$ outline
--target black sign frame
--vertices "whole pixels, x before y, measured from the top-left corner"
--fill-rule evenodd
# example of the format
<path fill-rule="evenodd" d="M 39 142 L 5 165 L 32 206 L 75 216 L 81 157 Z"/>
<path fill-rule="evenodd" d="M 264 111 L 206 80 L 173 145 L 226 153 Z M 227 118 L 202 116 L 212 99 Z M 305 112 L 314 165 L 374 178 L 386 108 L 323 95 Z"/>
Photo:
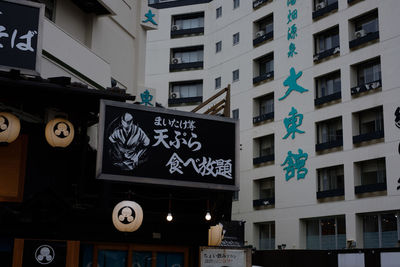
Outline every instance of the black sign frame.
<path fill-rule="evenodd" d="M 134 183 L 172 186 L 211 189 L 215 190 L 238 191 L 239 164 L 239 125 L 238 120 L 218 116 L 206 115 L 155 107 L 148 107 L 140 105 L 126 103 L 107 100 L 101 100 L 100 105 L 100 115 L 98 129 L 98 134 L 96 175 L 97 179 L 130 182 Z M 232 179 L 228 182 L 210 181 L 209 176 L 206 182 L 197 180 L 189 175 L 177 178 L 168 177 L 164 178 L 151 176 L 138 175 L 138 176 L 127 173 L 122 173 L 109 171 L 107 160 L 104 155 L 108 152 L 106 143 L 109 141 L 105 138 L 110 119 L 106 119 L 107 114 L 111 108 L 122 109 L 132 112 L 136 116 L 135 112 L 143 114 L 152 114 L 148 116 L 173 116 L 184 119 L 192 119 L 201 124 L 210 123 L 213 125 L 225 126 L 233 131 L 228 141 L 225 140 L 221 143 L 231 142 L 233 147 L 228 151 L 234 157 L 231 161 L 232 175 Z M 146 128 L 147 132 L 150 129 Z"/>
<path fill-rule="evenodd" d="M 39 76 L 41 72 L 42 47 L 43 41 L 43 24 L 45 9 L 45 5 L 43 4 L 29 1 L 13 0 L 3 0 L 2 2 L 5 4 L 15 4 L 16 6 L 20 6 L 38 9 L 38 15 L 37 13 L 38 18 L 37 25 L 37 34 L 36 39 L 37 41 L 33 44 L 36 46 L 36 50 L 35 55 L 31 58 L 35 58 L 33 63 L 34 67 L 30 68 L 25 68 L 21 66 L 15 66 L 5 65 L 0 63 L 0 70 L 8 71 L 12 69 L 17 69 L 21 71 L 21 73 L 26 74 Z M 22 17 L 15 14 L 12 15 L 15 17 L 20 18 Z"/>

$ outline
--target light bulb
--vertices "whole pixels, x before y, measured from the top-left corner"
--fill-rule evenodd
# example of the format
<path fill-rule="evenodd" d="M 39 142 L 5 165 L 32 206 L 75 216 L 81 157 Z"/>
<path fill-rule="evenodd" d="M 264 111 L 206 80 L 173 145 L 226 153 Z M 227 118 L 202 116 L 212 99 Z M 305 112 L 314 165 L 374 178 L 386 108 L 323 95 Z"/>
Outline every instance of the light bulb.
<path fill-rule="evenodd" d="M 207 221 L 211 220 L 211 216 L 210 212 L 207 212 L 205 216 L 205 218 Z"/>
<path fill-rule="evenodd" d="M 173 217 L 171 213 L 169 212 L 166 218 L 168 222 L 169 221 L 172 221 L 173 219 Z"/>

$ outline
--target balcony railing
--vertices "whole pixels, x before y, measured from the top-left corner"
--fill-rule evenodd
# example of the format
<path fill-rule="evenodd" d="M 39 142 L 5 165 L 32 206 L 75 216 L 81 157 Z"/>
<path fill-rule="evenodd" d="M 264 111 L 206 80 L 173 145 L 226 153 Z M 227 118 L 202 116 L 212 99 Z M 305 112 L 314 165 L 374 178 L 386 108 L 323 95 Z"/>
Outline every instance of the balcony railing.
<path fill-rule="evenodd" d="M 363 1 L 361 0 L 347 0 L 347 1 L 349 5 L 352 4 L 357 3 L 355 2 Z"/>
<path fill-rule="evenodd" d="M 196 97 L 190 97 L 172 98 L 168 99 L 168 103 L 169 105 L 173 105 L 184 104 L 184 103 L 188 104 L 201 103 L 203 98 L 201 97 L 203 96 L 200 96 Z"/>
<path fill-rule="evenodd" d="M 320 151 L 333 148 L 339 147 L 343 146 L 343 137 L 341 136 L 337 136 L 336 139 L 331 141 L 317 144 L 316 145 L 315 147 L 316 151 Z"/>
<path fill-rule="evenodd" d="M 335 46 L 337 47 L 332 48 L 316 54 L 315 56 L 314 54 L 313 61 L 316 62 L 317 62 L 321 60 L 334 55 L 340 53 L 340 46 Z"/>
<path fill-rule="evenodd" d="M 170 68 L 169 66 L 170 71 L 179 71 L 183 70 L 198 69 L 202 69 L 203 67 L 203 61 L 197 61 L 199 62 L 182 63 L 170 64 Z"/>
<path fill-rule="evenodd" d="M 274 154 L 270 154 L 270 155 L 263 156 L 255 158 L 253 158 L 253 165 L 256 165 L 264 163 L 271 162 L 275 160 Z"/>
<path fill-rule="evenodd" d="M 272 0 L 254 0 L 253 3 L 253 9 L 255 9 L 259 8 L 263 5 L 271 1 Z"/>
<path fill-rule="evenodd" d="M 359 194 L 366 193 L 383 191 L 387 190 L 387 186 L 386 182 L 384 183 L 369 184 L 363 185 L 355 186 L 355 194 Z"/>
<path fill-rule="evenodd" d="M 254 39 L 253 40 L 253 46 L 255 46 L 260 45 L 260 44 L 272 39 L 274 35 L 274 33 L 275 32 L 271 31 L 266 33 L 265 34 Z"/>
<path fill-rule="evenodd" d="M 261 199 L 253 200 L 253 207 L 267 206 L 274 205 L 275 203 L 275 197 L 270 197 L 272 198 L 265 198 Z"/>
<path fill-rule="evenodd" d="M 379 38 L 379 31 L 375 32 L 372 32 L 368 33 L 364 36 L 357 38 L 349 42 L 349 47 L 350 49 L 354 49 L 363 44 L 365 44 L 372 41 L 380 39 Z"/>
<path fill-rule="evenodd" d="M 341 99 L 341 92 L 338 92 L 325 96 L 317 98 L 314 101 L 314 105 L 316 106 L 323 105 L 323 104 L 331 102 L 336 100 Z"/>
<path fill-rule="evenodd" d="M 384 130 L 381 130 L 373 132 L 357 135 L 358 136 L 353 136 L 353 144 L 359 144 L 359 143 L 373 140 L 377 139 L 384 138 Z"/>
<path fill-rule="evenodd" d="M 322 191 L 318 191 L 317 194 L 317 199 L 329 198 L 330 197 L 344 196 L 344 188 L 340 188 L 336 189 Z"/>
<path fill-rule="evenodd" d="M 253 118 L 253 124 L 255 124 L 265 121 L 269 120 L 273 120 L 274 118 L 274 112 L 270 112 L 270 113 L 261 114 L 261 115 L 254 117 Z"/>
<path fill-rule="evenodd" d="M 260 76 L 253 78 L 253 84 L 257 84 L 261 82 L 266 80 L 271 79 L 274 77 L 274 71 L 270 71 L 272 72 L 265 73 L 260 75 Z"/>
<path fill-rule="evenodd" d="M 200 27 L 196 28 L 184 29 L 171 31 L 171 38 L 174 38 L 189 35 L 199 35 L 204 33 L 204 27 Z"/>
<path fill-rule="evenodd" d="M 327 14 L 333 11 L 338 9 L 338 2 L 336 2 L 321 8 L 318 9 L 312 13 L 312 18 L 314 19 L 318 19 Z"/>
<path fill-rule="evenodd" d="M 365 92 L 382 87 L 382 82 L 381 80 L 377 80 L 377 81 L 372 82 L 361 85 L 351 88 L 351 95 L 356 95 Z"/>

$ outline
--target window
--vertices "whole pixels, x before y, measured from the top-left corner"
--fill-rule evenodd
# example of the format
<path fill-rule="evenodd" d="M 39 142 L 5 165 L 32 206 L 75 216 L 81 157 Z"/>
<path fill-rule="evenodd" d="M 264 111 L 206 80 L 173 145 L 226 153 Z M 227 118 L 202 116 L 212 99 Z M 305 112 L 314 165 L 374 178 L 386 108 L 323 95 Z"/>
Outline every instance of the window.
<path fill-rule="evenodd" d="M 400 227 L 400 212 L 398 211 L 396 212 L 367 215 L 362 215 L 363 225 L 363 234 L 364 248 L 383 248 L 396 247 L 399 239 L 400 241 L 399 225 Z"/>
<path fill-rule="evenodd" d="M 330 4 L 334 4 L 338 2 L 338 0 L 315 0 L 314 3 L 315 4 L 314 8 L 315 10 L 319 10 L 326 7 L 327 6 L 332 5 Z"/>
<path fill-rule="evenodd" d="M 168 102 L 170 104 L 196 103 L 202 101 L 202 97 L 203 83 L 200 79 L 199 81 L 175 82 L 170 84 L 170 96 Z"/>
<path fill-rule="evenodd" d="M 318 61 L 320 60 L 336 54 L 339 54 L 340 50 L 339 35 L 339 27 L 337 26 L 332 29 L 319 33 L 314 36 L 315 46 L 315 52 L 314 61 Z"/>
<path fill-rule="evenodd" d="M 256 165 L 264 163 L 272 163 L 274 160 L 274 136 L 275 135 L 271 134 L 254 139 L 253 153 L 254 157 L 253 160 L 253 164 Z"/>
<path fill-rule="evenodd" d="M 171 34 L 171 38 L 175 38 L 187 36 L 192 35 L 200 35 L 204 33 L 204 12 L 199 12 L 197 13 L 193 13 L 178 15 L 173 16 L 172 19 Z"/>
<path fill-rule="evenodd" d="M 306 225 L 306 245 L 307 249 L 342 249 L 346 247 L 346 235 L 345 220 L 345 216 L 336 216 L 334 217 L 309 219 L 305 221 Z"/>
<path fill-rule="evenodd" d="M 219 77 L 215 79 L 215 89 L 217 89 L 221 88 L 221 77 Z"/>
<path fill-rule="evenodd" d="M 360 135 L 383 131 L 384 127 L 383 122 L 383 111 L 382 107 L 378 107 L 378 108 L 371 109 L 362 111 L 356 114 L 356 118 L 358 118 L 359 134 Z"/>
<path fill-rule="evenodd" d="M 256 46 L 261 44 L 273 38 L 273 15 L 271 14 L 259 20 L 254 22 L 254 28 L 255 32 L 254 33 L 253 46 Z"/>
<path fill-rule="evenodd" d="M 266 81 L 273 78 L 274 76 L 274 57 L 273 52 L 258 59 L 254 60 L 255 67 L 254 72 L 253 84 L 258 84 L 264 81 Z"/>
<path fill-rule="evenodd" d="M 366 14 L 351 20 L 350 26 L 354 28 L 354 38 L 349 43 L 349 49 L 355 49 L 359 47 L 364 44 L 366 44 L 370 42 L 379 40 L 379 32 L 378 11 L 376 10 L 373 11 Z"/>
<path fill-rule="evenodd" d="M 373 12 L 365 15 L 354 20 L 355 32 L 363 31 L 363 35 L 365 32 L 365 34 L 377 32 L 379 31 L 378 14 L 378 13 L 379 12 L 375 11 Z"/>
<path fill-rule="evenodd" d="M 332 145 L 326 147 L 320 146 L 321 149 L 325 149 L 335 147 L 334 145 L 338 146 L 342 146 L 343 142 L 342 117 L 338 117 L 340 118 L 329 119 L 331 120 L 322 121 L 317 123 L 317 144 L 323 144 L 327 145 L 332 144 Z M 317 152 L 319 147 L 317 145 Z"/>
<path fill-rule="evenodd" d="M 221 17 L 222 15 L 222 7 L 218 7 L 216 10 L 216 17 L 217 19 Z"/>
<path fill-rule="evenodd" d="M 336 166 L 318 169 L 317 171 L 318 175 L 318 192 L 327 191 L 340 189 L 344 189 L 344 169 L 343 165 L 339 165 L 341 166 Z"/>
<path fill-rule="evenodd" d="M 203 50 L 203 46 L 196 46 L 194 47 L 190 47 L 178 48 L 172 49 L 171 56 L 170 72 L 171 71 L 178 71 L 203 68 L 203 54 L 204 54 Z"/>
<path fill-rule="evenodd" d="M 40 3 L 45 4 L 45 17 L 54 22 L 55 20 L 55 10 L 56 0 L 34 0 L 32 1 Z"/>
<path fill-rule="evenodd" d="M 381 158 L 379 159 L 375 159 L 366 161 L 358 162 L 359 166 L 361 175 L 361 185 L 368 185 L 373 184 L 386 183 L 386 175 L 385 158 Z"/>
<path fill-rule="evenodd" d="M 190 14 L 175 16 L 173 18 L 173 23 L 172 30 L 185 30 L 190 29 L 203 28 L 204 26 L 204 13 L 193 13 L 195 14 Z"/>
<path fill-rule="evenodd" d="M 269 198 L 273 198 L 275 197 L 274 184 L 274 178 L 266 178 L 268 179 L 263 179 L 259 181 L 259 195 L 260 199 Z"/>
<path fill-rule="evenodd" d="M 316 89 L 317 94 L 317 98 L 320 98 L 332 95 L 341 92 L 341 82 L 340 71 L 338 71 L 333 73 L 320 77 L 316 79 L 316 85 L 317 91 Z"/>
<path fill-rule="evenodd" d="M 235 82 L 239 80 L 239 69 L 235 70 L 232 72 L 232 78 L 233 82 Z"/>
<path fill-rule="evenodd" d="M 375 82 L 381 80 L 381 72 L 380 59 L 376 60 L 357 65 L 357 74 L 358 86 L 367 84 Z"/>
<path fill-rule="evenodd" d="M 268 95 L 264 97 L 260 98 L 259 103 L 259 113 L 260 115 L 267 114 L 274 112 L 274 102 L 273 93 L 272 95 Z"/>
<path fill-rule="evenodd" d="M 216 53 L 220 52 L 222 49 L 222 41 L 220 41 L 216 43 Z"/>
<path fill-rule="evenodd" d="M 254 113 L 255 117 L 253 117 L 253 123 L 258 123 L 274 119 L 274 94 L 272 93 L 255 99 L 255 103 Z"/>
<path fill-rule="evenodd" d="M 239 7 L 240 5 L 240 0 L 233 0 L 233 9 L 235 9 Z"/>
<path fill-rule="evenodd" d="M 241 33 L 237 32 L 239 33 L 235 33 L 233 36 L 233 45 L 235 45 L 239 43 L 240 39 L 240 35 L 239 34 Z"/>
<path fill-rule="evenodd" d="M 259 234 L 259 249 L 262 250 L 270 250 L 275 249 L 275 223 L 273 222 L 268 222 L 270 223 L 266 223 L 258 224 Z"/>

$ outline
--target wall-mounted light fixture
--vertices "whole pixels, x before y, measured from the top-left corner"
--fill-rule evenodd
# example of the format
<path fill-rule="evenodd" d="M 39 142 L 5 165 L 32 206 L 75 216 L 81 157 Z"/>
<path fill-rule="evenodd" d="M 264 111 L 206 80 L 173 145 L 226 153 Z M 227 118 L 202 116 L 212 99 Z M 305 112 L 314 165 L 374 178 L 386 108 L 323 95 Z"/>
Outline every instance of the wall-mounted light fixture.
<path fill-rule="evenodd" d="M 19 136 L 20 130 L 20 120 L 14 115 L 8 112 L 0 112 L 0 143 L 10 143 L 14 141 Z"/>
<path fill-rule="evenodd" d="M 74 128 L 71 122 L 63 118 L 57 118 L 50 120 L 47 124 L 45 130 L 45 136 L 48 143 L 53 147 L 66 147 L 73 141 L 74 135 Z"/>

